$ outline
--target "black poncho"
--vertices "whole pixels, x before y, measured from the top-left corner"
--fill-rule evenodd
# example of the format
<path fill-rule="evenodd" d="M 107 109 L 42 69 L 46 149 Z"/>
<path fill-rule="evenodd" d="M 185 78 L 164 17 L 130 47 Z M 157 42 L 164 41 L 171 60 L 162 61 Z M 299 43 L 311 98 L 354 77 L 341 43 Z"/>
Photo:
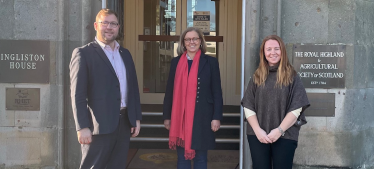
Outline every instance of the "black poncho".
<path fill-rule="evenodd" d="M 287 130 L 282 138 L 289 139 L 297 141 L 299 134 L 300 126 L 307 123 L 303 112 L 306 108 L 310 106 L 306 93 L 300 78 L 298 75 L 295 75 L 292 83 L 288 86 L 276 87 L 276 78 L 278 66 L 273 66 L 275 67 L 270 67 L 269 74 L 265 82 L 265 86 L 258 86 L 254 83 L 253 79 L 251 79 L 244 95 L 242 102 L 243 107 L 247 108 L 255 112 L 260 126 L 266 133 L 270 133 L 271 130 L 277 128 L 285 117 L 287 113 L 302 107 L 302 112 L 301 112 L 297 122 Z M 255 134 L 251 126 L 248 123 L 247 132 L 248 135 L 255 135 Z"/>

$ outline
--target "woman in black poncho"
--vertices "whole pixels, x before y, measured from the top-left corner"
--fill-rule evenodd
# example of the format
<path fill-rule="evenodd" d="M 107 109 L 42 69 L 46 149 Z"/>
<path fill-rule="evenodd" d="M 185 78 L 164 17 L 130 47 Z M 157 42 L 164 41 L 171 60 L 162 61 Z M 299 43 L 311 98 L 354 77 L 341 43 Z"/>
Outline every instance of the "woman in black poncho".
<path fill-rule="evenodd" d="M 260 50 L 260 64 L 249 83 L 244 95 L 242 102 L 246 118 L 249 123 L 247 130 L 247 135 L 251 153 L 254 169 L 292 169 L 293 159 L 299 135 L 300 126 L 306 123 L 305 117 L 303 111 L 310 105 L 305 90 L 299 77 L 294 69 L 288 60 L 284 43 L 281 38 L 275 35 L 271 35 L 264 38 Z"/>

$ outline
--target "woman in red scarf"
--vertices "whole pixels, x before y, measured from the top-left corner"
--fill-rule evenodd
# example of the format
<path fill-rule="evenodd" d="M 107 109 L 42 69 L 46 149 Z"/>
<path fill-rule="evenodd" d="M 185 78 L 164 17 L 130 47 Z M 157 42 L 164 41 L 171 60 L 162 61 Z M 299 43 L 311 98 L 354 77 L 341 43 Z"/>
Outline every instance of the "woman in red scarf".
<path fill-rule="evenodd" d="M 164 103 L 164 111 L 163 115 L 165 128 L 169 130 L 169 147 L 172 149 L 177 149 L 178 157 L 178 169 L 191 169 L 191 160 L 194 159 L 194 169 L 207 169 L 207 150 L 215 148 L 215 137 L 214 133 L 219 129 L 222 116 L 222 108 L 223 102 L 220 75 L 218 61 L 216 58 L 206 55 L 206 44 L 201 29 L 190 27 L 185 30 L 181 35 L 177 52 L 179 56 L 172 59 L 170 68 L 170 72 L 166 89 Z"/>

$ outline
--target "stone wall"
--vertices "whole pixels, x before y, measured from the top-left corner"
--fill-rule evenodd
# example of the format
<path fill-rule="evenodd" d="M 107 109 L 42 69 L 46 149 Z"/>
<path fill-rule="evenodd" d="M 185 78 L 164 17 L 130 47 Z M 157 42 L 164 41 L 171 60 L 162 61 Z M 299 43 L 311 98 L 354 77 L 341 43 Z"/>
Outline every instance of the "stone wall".
<path fill-rule="evenodd" d="M 342 44 L 347 45 L 346 76 L 346 87 L 342 89 L 306 89 L 311 93 L 335 93 L 335 117 L 308 117 L 308 124 L 302 127 L 299 143 L 294 162 L 295 168 L 326 167 L 336 167 L 367 168 L 374 167 L 374 144 L 371 143 L 374 138 L 374 56 L 374 10 L 374 0 L 282 0 L 274 1 L 246 0 L 246 45 L 245 75 L 247 83 L 258 64 L 258 49 L 263 37 L 272 34 L 279 34 L 287 44 L 303 43 L 322 44 Z M 101 0 L 0 0 L 0 40 L 46 40 L 50 42 L 50 80 L 49 84 L 23 83 L 0 83 L 0 168 L 78 168 L 80 161 L 80 146 L 77 141 L 75 127 L 70 105 L 69 74 L 68 66 L 73 48 L 83 45 L 93 40 L 95 33 L 93 26 L 94 19 L 102 4 Z M 10 111 L 5 109 L 5 88 L 40 88 L 40 111 Z"/>
<path fill-rule="evenodd" d="M 68 66 L 73 49 L 86 43 L 93 40 L 95 33 L 93 27 L 93 23 L 97 12 L 101 7 L 101 0 L 84 0 L 80 1 L 70 0 L 1 0 L 0 3 L 0 31 L 0 40 L 35 40 L 33 41 L 44 40 L 49 41 L 50 45 L 50 81 L 48 84 L 26 83 L 0 83 L 0 168 L 44 168 L 48 169 L 57 168 L 78 168 L 80 160 L 80 148 L 76 138 L 75 126 L 71 112 L 69 87 L 69 71 Z M 11 111 L 5 109 L 5 94 L 6 88 L 40 88 L 40 111 Z"/>
<path fill-rule="evenodd" d="M 251 0 L 247 2 L 246 38 L 247 54 L 246 59 L 249 65 L 246 69 L 246 76 L 248 82 L 258 64 L 258 49 L 261 42 L 264 37 L 271 34 L 279 34 L 287 45 L 302 43 L 337 45 L 346 45 L 346 73 L 345 88 L 339 89 L 325 89 L 307 88 L 307 93 L 335 93 L 335 117 L 307 117 L 308 124 L 302 127 L 299 142 L 294 161 L 296 168 L 307 168 L 313 166 L 319 167 L 356 168 L 367 168 L 374 167 L 374 146 L 370 143 L 374 138 L 374 101 L 373 78 L 374 58 L 372 54 L 374 45 L 374 11 L 374 1 L 370 0 L 319 0 L 263 1 Z M 290 61 L 292 61 L 292 49 L 287 49 Z"/>

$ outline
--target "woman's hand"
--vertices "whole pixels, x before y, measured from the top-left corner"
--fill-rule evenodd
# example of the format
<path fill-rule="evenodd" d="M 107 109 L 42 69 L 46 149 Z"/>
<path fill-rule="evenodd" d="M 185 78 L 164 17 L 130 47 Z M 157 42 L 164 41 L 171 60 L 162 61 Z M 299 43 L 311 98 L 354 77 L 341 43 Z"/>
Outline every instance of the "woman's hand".
<path fill-rule="evenodd" d="M 211 128 L 213 132 L 215 132 L 219 130 L 220 126 L 220 120 L 212 120 L 211 124 Z"/>
<path fill-rule="evenodd" d="M 275 128 L 276 129 L 271 130 L 271 132 L 267 135 L 268 137 L 273 143 L 277 141 L 281 136 L 281 131 L 280 133 L 279 129 Z"/>
<path fill-rule="evenodd" d="M 167 130 L 171 129 L 170 128 L 170 120 L 164 120 L 164 125 Z"/>
<path fill-rule="evenodd" d="M 268 144 L 273 142 L 271 140 L 263 129 L 260 128 L 254 131 L 257 138 L 261 143 Z"/>

